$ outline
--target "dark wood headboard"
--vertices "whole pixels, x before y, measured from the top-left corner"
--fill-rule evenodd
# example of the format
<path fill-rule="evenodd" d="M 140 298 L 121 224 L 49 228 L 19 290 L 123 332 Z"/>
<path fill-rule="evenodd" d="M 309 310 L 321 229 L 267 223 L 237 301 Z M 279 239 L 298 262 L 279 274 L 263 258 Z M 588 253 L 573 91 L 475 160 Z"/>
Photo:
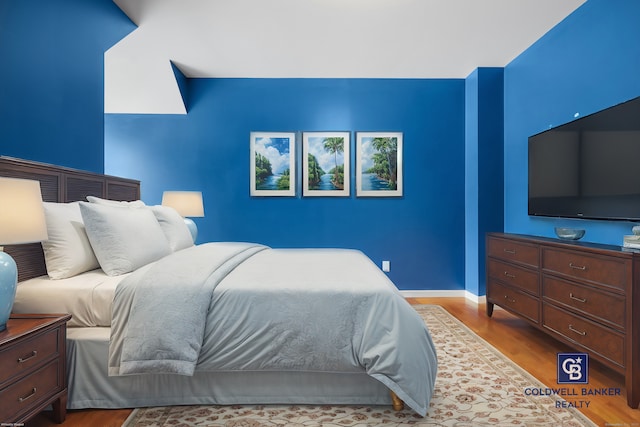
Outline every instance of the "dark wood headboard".
<path fill-rule="evenodd" d="M 86 196 L 95 196 L 107 199 L 129 201 L 140 199 L 140 182 L 136 180 L 105 175 L 42 163 L 0 156 L 0 176 L 36 180 L 40 181 L 43 201 L 64 203 L 69 202 L 86 200 Z M 16 245 L 5 246 L 4 250 L 14 258 L 18 267 L 18 280 L 21 281 L 46 274 L 46 269 L 42 247 L 40 243 Z"/>

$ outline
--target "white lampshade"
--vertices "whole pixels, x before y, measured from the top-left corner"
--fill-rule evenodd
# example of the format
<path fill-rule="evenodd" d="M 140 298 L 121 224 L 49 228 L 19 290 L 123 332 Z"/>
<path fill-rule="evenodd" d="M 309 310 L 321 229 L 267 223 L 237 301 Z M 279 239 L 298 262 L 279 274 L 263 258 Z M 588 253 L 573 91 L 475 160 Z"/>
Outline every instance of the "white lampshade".
<path fill-rule="evenodd" d="M 189 217 L 204 217 L 204 211 L 202 193 L 197 191 L 163 191 L 162 205 L 174 208 L 184 219 L 194 242 L 196 242 L 198 231 L 196 224 Z"/>
<path fill-rule="evenodd" d="M 48 239 L 47 230 L 39 181 L 0 177 L 0 245 L 5 245 L 38 242 Z"/>
<path fill-rule="evenodd" d="M 0 177 L 0 250 L 4 245 L 39 242 L 48 238 L 40 185 L 39 181 Z M 14 259 L 7 253 L 0 251 L 0 331 L 5 330 L 11 312 L 15 297 L 17 280 L 17 266 Z"/>
<path fill-rule="evenodd" d="M 162 205 L 172 207 L 183 217 L 204 217 L 204 211 L 202 193 L 198 191 L 164 191 L 162 199 Z"/>

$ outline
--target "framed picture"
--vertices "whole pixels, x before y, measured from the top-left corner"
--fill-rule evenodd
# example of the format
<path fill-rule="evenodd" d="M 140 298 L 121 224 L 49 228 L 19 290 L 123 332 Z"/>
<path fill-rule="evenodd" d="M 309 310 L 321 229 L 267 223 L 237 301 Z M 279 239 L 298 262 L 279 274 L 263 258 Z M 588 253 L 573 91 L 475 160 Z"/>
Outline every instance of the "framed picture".
<path fill-rule="evenodd" d="M 303 196 L 350 196 L 350 132 L 304 132 L 303 137 L 303 174 L 302 178 L 303 186 Z"/>
<path fill-rule="evenodd" d="M 250 137 L 250 196 L 295 196 L 295 158 L 295 132 L 251 132 Z"/>
<path fill-rule="evenodd" d="M 402 150 L 403 136 L 402 132 L 357 132 L 356 182 L 356 197 L 397 197 L 403 195 Z"/>

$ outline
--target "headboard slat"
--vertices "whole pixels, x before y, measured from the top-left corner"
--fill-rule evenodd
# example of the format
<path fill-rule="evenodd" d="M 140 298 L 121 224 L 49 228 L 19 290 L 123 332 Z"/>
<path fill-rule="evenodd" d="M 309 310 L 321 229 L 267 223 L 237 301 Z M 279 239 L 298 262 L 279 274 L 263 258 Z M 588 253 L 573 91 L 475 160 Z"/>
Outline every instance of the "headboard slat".
<path fill-rule="evenodd" d="M 5 246 L 4 251 L 11 255 L 18 267 L 18 281 L 21 281 L 47 274 L 42 245 L 39 243 L 33 243 L 31 244 L 15 245 Z"/>
<path fill-rule="evenodd" d="M 40 182 L 43 201 L 52 202 L 69 202 L 86 200 L 86 196 L 90 195 L 108 199 L 132 201 L 140 198 L 140 181 L 117 177 L 25 160 L 8 157 L 0 156 L 0 176 L 7 177 L 36 180 Z M 21 281 L 47 274 L 42 246 L 39 242 L 34 244 L 14 245 L 5 246 L 4 250 L 14 258 L 18 267 L 18 280 Z"/>
<path fill-rule="evenodd" d="M 139 183 L 135 184 L 109 179 L 107 179 L 106 186 L 106 198 L 114 200 L 134 200 L 139 199 Z"/>
<path fill-rule="evenodd" d="M 86 196 L 97 195 L 102 195 L 98 197 L 104 197 L 105 192 L 104 189 L 105 184 L 104 179 L 98 179 L 94 177 L 71 176 L 67 176 L 65 180 L 65 202 L 69 202 L 82 200 L 86 200 Z"/>

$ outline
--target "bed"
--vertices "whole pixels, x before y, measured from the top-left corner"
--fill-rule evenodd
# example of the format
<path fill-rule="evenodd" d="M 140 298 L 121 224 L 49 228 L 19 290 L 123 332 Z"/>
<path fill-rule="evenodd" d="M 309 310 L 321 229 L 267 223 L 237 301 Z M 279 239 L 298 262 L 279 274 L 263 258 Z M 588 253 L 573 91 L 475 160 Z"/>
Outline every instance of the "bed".
<path fill-rule="evenodd" d="M 50 239 L 42 244 L 6 247 L 19 266 L 19 283 L 13 311 L 17 313 L 72 313 L 67 332 L 68 409 L 121 408 L 191 404 L 243 404 L 262 403 L 399 405 L 403 402 L 424 417 L 434 388 L 437 366 L 435 349 L 426 325 L 389 280 L 361 251 L 346 249 L 278 249 L 251 242 L 212 242 L 194 245 L 181 217 L 162 206 L 146 206 L 140 199 L 140 184 L 136 181 L 10 158 L 0 158 L 0 175 L 40 180 Z"/>

